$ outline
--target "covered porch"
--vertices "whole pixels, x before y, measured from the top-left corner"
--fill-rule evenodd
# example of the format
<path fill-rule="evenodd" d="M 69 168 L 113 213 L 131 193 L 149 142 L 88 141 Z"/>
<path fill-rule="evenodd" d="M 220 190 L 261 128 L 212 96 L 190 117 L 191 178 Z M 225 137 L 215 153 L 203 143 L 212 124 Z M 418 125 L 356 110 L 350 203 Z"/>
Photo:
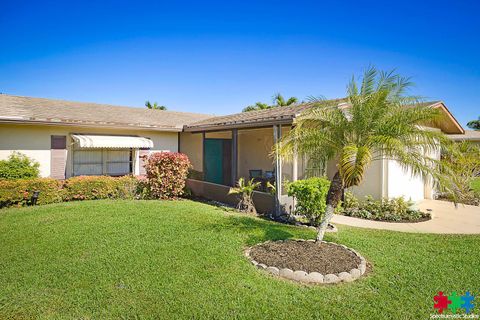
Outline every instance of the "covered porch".
<path fill-rule="evenodd" d="M 192 162 L 193 169 L 189 178 L 187 184 L 195 195 L 222 202 L 233 204 L 237 203 L 236 196 L 228 195 L 229 188 L 235 185 L 239 178 L 260 182 L 260 186 L 253 196 L 256 207 L 259 212 L 279 215 L 283 212 L 290 212 L 293 208 L 293 202 L 285 193 L 284 182 L 302 179 L 306 171 L 306 162 L 295 159 L 292 163 L 284 163 L 279 155 L 273 152 L 273 145 L 291 130 L 291 121 L 279 121 L 268 125 L 238 125 L 232 128 L 217 128 L 210 130 L 203 128 L 188 128 L 180 136 L 180 152 L 187 154 Z"/>

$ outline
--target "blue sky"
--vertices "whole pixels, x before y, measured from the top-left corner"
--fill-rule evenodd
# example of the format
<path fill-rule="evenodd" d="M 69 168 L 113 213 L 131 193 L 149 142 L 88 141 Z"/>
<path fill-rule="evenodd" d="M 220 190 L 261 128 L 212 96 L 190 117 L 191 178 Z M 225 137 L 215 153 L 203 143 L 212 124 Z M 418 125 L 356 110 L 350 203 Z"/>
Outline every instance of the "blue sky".
<path fill-rule="evenodd" d="M 413 93 L 432 99 L 443 100 L 462 124 L 480 116 L 479 92 L 480 88 L 480 20 L 478 16 L 480 1 L 399 1 L 395 2 L 341 1 L 299 1 L 290 2 L 272 1 L 204 1 L 200 2 L 160 1 L 67 1 L 63 3 L 42 1 L 3 1 L 0 13 L 0 93 L 135 106 L 143 106 L 144 100 L 156 101 L 174 110 L 221 114 L 238 112 L 246 105 L 259 101 L 270 102 L 272 95 L 277 92 L 302 99 L 310 95 L 322 95 L 332 98 L 344 96 L 346 84 L 354 74 L 358 75 L 372 63 L 382 70 L 396 68 L 401 75 L 412 76 L 416 86 Z"/>

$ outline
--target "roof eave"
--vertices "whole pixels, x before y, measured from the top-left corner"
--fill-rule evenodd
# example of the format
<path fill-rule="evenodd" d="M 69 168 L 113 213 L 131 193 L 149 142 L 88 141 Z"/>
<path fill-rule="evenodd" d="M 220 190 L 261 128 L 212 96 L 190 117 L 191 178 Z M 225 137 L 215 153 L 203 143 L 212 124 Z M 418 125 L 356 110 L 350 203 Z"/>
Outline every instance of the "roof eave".
<path fill-rule="evenodd" d="M 450 111 L 447 107 L 443 101 L 439 101 L 429 106 L 435 108 L 439 108 L 443 111 L 444 111 L 447 116 L 451 121 L 454 125 L 454 127 L 458 130 L 455 132 L 447 132 L 445 133 L 452 134 L 465 134 L 465 131 L 458 121 Z"/>
<path fill-rule="evenodd" d="M 182 127 L 163 127 L 143 126 L 139 125 L 117 124 L 88 123 L 86 122 L 73 122 L 51 121 L 44 121 L 34 120 L 20 119 L 10 118 L 12 119 L 5 118 L 0 119 L 0 123 L 5 124 L 32 125 L 60 126 L 82 127 L 99 128 L 97 127 L 116 129 L 126 129 L 144 131 L 151 131 L 174 132 L 182 132 Z"/>
<path fill-rule="evenodd" d="M 239 123 L 237 122 L 224 124 L 199 126 L 184 126 L 183 131 L 195 133 L 196 132 L 213 131 L 220 131 L 234 129 L 244 129 L 261 128 L 276 125 L 288 125 L 293 123 L 293 118 L 284 118 L 282 119 L 277 119 L 258 121 L 243 122 Z"/>

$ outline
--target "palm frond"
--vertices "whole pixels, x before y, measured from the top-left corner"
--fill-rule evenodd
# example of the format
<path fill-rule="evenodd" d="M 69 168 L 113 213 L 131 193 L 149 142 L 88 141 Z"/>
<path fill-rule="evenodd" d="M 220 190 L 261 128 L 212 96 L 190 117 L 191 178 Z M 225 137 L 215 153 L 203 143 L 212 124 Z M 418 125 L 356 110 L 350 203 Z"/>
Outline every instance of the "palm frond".
<path fill-rule="evenodd" d="M 291 97 L 287 100 L 286 104 L 287 106 L 293 104 L 297 102 L 299 100 L 295 97 Z"/>
<path fill-rule="evenodd" d="M 340 155 L 338 168 L 341 175 L 343 179 L 344 187 L 348 187 L 358 185 L 362 181 L 369 164 L 370 164 L 372 157 L 371 148 L 364 146 L 358 146 L 354 144 L 350 144 L 344 147 Z"/>
<path fill-rule="evenodd" d="M 360 94 L 365 96 L 373 93 L 375 89 L 375 84 L 378 73 L 377 69 L 373 66 L 371 66 L 364 72 L 363 76 L 361 88 L 360 90 Z"/>
<path fill-rule="evenodd" d="M 273 104 L 279 106 L 284 106 L 285 104 L 285 100 L 283 96 L 279 93 L 277 93 L 273 95 L 272 100 Z"/>

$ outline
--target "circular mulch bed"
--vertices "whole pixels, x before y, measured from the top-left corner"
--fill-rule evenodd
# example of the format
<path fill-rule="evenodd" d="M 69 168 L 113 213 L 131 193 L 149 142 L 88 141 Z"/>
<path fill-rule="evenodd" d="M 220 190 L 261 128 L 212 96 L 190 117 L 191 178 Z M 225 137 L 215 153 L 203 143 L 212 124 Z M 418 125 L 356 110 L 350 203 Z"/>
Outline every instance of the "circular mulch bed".
<path fill-rule="evenodd" d="M 323 241 L 319 243 L 309 240 L 285 240 L 287 241 L 266 242 L 247 249 L 246 254 L 254 265 L 271 273 L 285 278 L 302 282 L 317 283 L 336 283 L 341 281 L 350 282 L 360 277 L 366 270 L 366 260 L 353 250 L 345 246 Z"/>

